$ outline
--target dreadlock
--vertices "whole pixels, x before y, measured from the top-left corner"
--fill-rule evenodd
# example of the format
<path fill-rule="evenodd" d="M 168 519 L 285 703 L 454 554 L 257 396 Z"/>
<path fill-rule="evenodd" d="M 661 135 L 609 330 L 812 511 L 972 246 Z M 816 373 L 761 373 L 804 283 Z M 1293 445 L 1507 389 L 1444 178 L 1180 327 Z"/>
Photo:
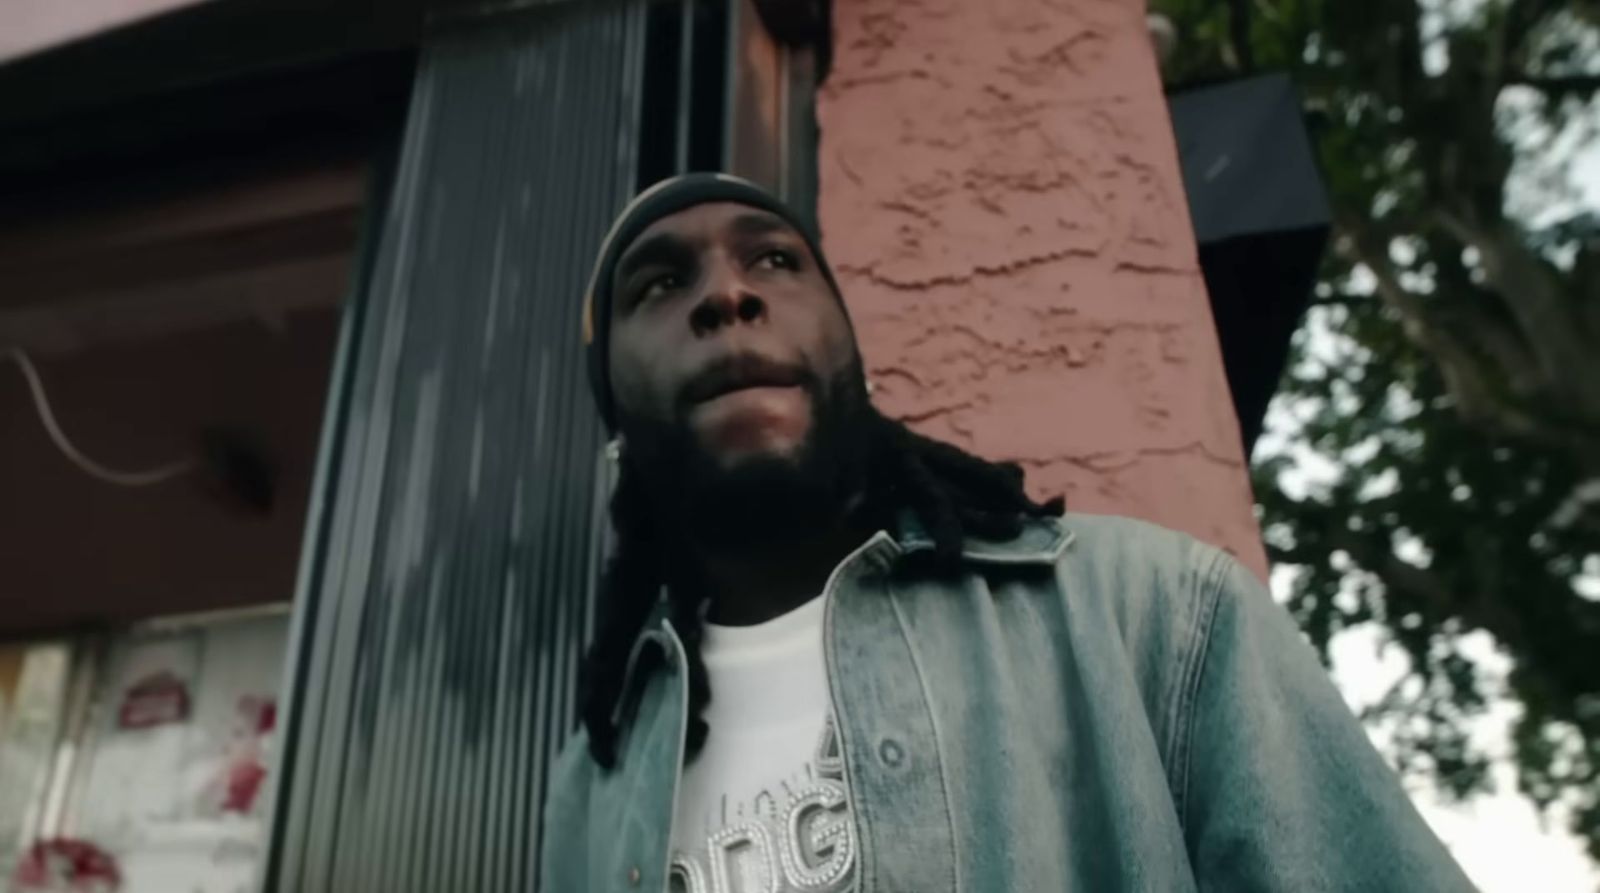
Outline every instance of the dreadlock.
<path fill-rule="evenodd" d="M 1019 535 L 1027 518 L 1061 515 L 1065 504 L 1060 497 L 1037 503 L 1023 490 L 1024 472 L 1019 464 L 989 462 L 952 445 L 920 435 L 871 409 L 865 418 L 870 428 L 866 502 L 862 510 L 877 523 L 888 524 L 901 508 L 913 511 L 935 545 L 928 566 L 933 573 L 948 575 L 957 572 L 964 537 L 1006 541 Z M 614 766 L 619 729 L 614 720 L 631 649 L 668 581 L 683 581 L 693 569 L 681 566 L 682 557 L 666 548 L 671 539 L 656 534 L 646 489 L 637 472 L 625 466 L 610 505 L 617 546 L 601 582 L 599 597 L 602 623 L 585 661 L 582 714 L 593 758 L 606 769 Z M 704 624 L 690 587 L 667 587 L 671 619 L 688 657 L 689 719 L 686 744 L 689 758 L 699 752 L 709 731 L 702 714 L 712 695 L 700 648 Z"/>

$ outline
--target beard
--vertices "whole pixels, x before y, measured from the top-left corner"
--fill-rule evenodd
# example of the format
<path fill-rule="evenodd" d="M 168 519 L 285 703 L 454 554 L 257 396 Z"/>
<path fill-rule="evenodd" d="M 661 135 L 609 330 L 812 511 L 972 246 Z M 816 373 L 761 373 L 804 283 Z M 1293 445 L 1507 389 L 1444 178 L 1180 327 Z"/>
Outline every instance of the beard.
<path fill-rule="evenodd" d="M 684 417 L 670 424 L 654 420 L 623 420 L 623 472 L 635 474 L 646 484 L 660 528 L 720 549 L 758 550 L 767 544 L 790 542 L 830 529 L 864 489 L 871 434 L 872 410 L 866 394 L 859 359 L 828 382 L 812 376 L 801 383 L 810 398 L 812 416 L 808 434 L 796 450 L 786 455 L 757 455 L 726 465 L 700 445 Z"/>

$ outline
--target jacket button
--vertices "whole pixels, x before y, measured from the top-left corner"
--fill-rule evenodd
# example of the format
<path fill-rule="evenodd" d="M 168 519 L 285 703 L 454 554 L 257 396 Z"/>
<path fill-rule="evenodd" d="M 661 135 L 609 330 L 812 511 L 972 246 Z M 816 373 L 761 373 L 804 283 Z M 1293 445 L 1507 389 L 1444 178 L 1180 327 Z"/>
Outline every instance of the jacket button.
<path fill-rule="evenodd" d="M 904 752 L 902 746 L 892 738 L 886 738 L 881 741 L 879 748 L 879 755 L 882 762 L 891 768 L 900 766 L 904 759 Z"/>
<path fill-rule="evenodd" d="M 638 887 L 641 881 L 641 871 L 636 865 L 628 871 L 628 881 L 631 886 Z"/>

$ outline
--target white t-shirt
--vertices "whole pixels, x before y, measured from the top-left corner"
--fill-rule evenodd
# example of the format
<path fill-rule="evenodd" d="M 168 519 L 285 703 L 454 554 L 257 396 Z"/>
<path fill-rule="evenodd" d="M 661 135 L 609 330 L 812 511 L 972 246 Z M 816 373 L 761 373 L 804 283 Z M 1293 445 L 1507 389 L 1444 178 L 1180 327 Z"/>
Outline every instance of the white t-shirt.
<path fill-rule="evenodd" d="M 842 763 L 831 717 L 822 636 L 824 600 L 820 596 L 786 614 L 759 625 L 744 627 L 706 626 L 701 648 L 713 696 L 704 715 L 710 730 L 705 746 L 681 777 L 671 837 L 672 859 L 669 887 L 670 893 L 839 893 L 853 888 L 857 846 L 847 799 Z"/>

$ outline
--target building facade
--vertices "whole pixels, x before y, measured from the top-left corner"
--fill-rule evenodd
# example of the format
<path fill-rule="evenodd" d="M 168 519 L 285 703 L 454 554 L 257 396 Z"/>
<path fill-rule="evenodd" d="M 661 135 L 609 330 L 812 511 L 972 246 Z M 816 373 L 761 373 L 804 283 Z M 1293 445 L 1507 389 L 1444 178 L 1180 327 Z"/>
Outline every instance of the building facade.
<path fill-rule="evenodd" d="M 0 868 L 18 890 L 55 889 L 70 876 L 124 891 L 500 891 L 534 886 L 545 768 L 573 726 L 577 661 L 591 624 L 590 588 L 605 542 L 606 463 L 584 376 L 577 311 L 589 263 L 610 217 L 636 189 L 681 170 L 729 170 L 762 181 L 816 215 L 862 339 L 875 400 L 889 413 L 986 456 L 1021 461 L 1038 494 L 1064 493 L 1073 510 L 1143 516 L 1227 548 L 1264 575 L 1240 431 L 1187 201 L 1179 151 L 1141 3 L 1136 0 L 834 0 L 661 0 L 651 3 L 265 3 L 248 0 L 58 4 L 24 0 L 0 16 L 0 285 L 0 536 L 10 569 L 0 591 Z M 175 470 L 131 485 L 126 471 Z"/>

